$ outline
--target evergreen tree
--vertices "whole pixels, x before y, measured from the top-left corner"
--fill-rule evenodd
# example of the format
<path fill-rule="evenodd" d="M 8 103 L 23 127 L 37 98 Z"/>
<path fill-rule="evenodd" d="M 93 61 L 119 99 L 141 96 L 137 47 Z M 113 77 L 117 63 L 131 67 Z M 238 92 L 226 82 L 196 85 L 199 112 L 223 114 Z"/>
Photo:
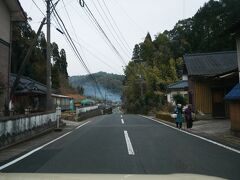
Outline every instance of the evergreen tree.
<path fill-rule="evenodd" d="M 141 59 L 147 63 L 148 65 L 152 66 L 153 64 L 154 50 L 154 46 L 152 40 L 152 39 L 149 33 L 148 33 L 143 43 L 140 43 L 140 59 Z"/>
<path fill-rule="evenodd" d="M 133 53 L 132 60 L 136 61 L 140 60 L 140 48 L 138 44 L 136 44 L 133 50 Z"/>
<path fill-rule="evenodd" d="M 66 57 L 66 53 L 64 49 L 61 49 L 60 54 L 60 60 L 59 64 L 60 68 L 59 66 L 60 73 L 61 71 L 65 79 L 68 79 L 67 64 Z"/>

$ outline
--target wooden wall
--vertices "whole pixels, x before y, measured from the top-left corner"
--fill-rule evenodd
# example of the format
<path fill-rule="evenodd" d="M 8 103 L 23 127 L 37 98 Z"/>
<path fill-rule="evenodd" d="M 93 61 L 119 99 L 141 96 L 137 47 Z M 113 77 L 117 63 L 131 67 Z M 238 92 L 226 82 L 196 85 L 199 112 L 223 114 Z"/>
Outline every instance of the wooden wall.
<path fill-rule="evenodd" d="M 230 102 L 230 106 L 229 110 L 230 112 L 231 126 L 231 130 L 235 131 L 239 131 L 240 133 L 240 102 Z"/>
<path fill-rule="evenodd" d="M 193 84 L 194 90 L 194 94 L 195 110 L 200 111 L 206 114 L 211 114 L 212 112 L 212 96 L 211 89 L 205 83 L 199 82 L 194 81 Z"/>

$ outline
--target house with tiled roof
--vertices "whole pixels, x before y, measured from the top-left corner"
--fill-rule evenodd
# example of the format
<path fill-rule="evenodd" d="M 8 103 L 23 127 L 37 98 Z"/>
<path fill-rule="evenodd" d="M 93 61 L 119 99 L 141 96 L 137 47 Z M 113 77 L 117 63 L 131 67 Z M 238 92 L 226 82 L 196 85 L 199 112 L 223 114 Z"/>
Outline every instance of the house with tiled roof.
<path fill-rule="evenodd" d="M 13 108 L 12 110 L 14 114 L 22 114 L 27 107 L 31 112 L 31 113 L 36 112 L 41 112 L 45 111 L 45 106 L 47 89 L 46 85 L 32 79 L 26 76 L 21 76 L 20 80 L 16 88 L 14 95 L 12 99 L 12 104 Z M 70 101 L 74 98 L 68 95 L 58 94 L 56 90 L 52 89 L 53 108 L 54 107 L 55 108 L 60 105 L 62 111 L 69 110 L 70 108 Z M 12 87 L 17 75 L 12 73 L 10 75 L 10 87 Z"/>
<path fill-rule="evenodd" d="M 188 91 L 189 95 L 189 102 L 192 104 L 195 111 L 202 115 L 203 118 L 224 118 L 229 117 L 229 105 L 225 102 L 224 97 L 236 84 L 238 81 L 238 72 L 237 51 L 229 51 L 227 52 L 199 53 L 197 54 L 188 54 L 184 56 L 184 61 L 186 70 L 188 75 L 188 79 L 189 89 Z"/>

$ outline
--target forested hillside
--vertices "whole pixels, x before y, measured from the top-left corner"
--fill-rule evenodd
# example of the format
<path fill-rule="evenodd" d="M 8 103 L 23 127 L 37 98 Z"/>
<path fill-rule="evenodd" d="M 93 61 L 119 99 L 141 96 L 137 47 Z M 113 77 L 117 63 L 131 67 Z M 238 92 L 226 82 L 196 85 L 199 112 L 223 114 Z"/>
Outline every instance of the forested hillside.
<path fill-rule="evenodd" d="M 183 62 L 182 58 L 185 53 L 190 53 L 236 50 L 235 39 L 226 30 L 240 19 L 239 9 L 240 5 L 240 0 L 223 0 L 217 1 L 211 0 L 199 9 L 193 17 L 184 20 L 178 21 L 172 30 L 155 35 L 153 39 L 150 34 L 147 34 L 145 40 L 135 45 L 132 58 L 125 70 L 126 77 L 124 81 L 124 107 L 129 112 L 146 112 L 154 108 L 160 108 L 165 104 L 166 104 L 164 96 L 168 84 L 175 82 L 180 79 L 182 74 Z"/>
<path fill-rule="evenodd" d="M 111 74 L 104 72 L 97 72 L 99 73 L 94 73 L 93 75 L 98 83 L 102 92 L 103 96 L 105 96 L 105 91 L 106 93 L 107 99 L 115 101 L 120 101 L 120 98 L 122 94 L 122 82 L 124 78 L 125 77 L 121 75 Z M 82 89 L 83 87 L 83 94 L 87 96 L 91 96 L 94 97 L 96 91 L 96 96 L 99 98 L 101 98 L 99 93 L 96 89 L 96 85 L 95 84 L 91 79 L 89 75 L 83 75 L 81 76 L 73 76 L 69 78 L 71 85 L 77 89 Z"/>

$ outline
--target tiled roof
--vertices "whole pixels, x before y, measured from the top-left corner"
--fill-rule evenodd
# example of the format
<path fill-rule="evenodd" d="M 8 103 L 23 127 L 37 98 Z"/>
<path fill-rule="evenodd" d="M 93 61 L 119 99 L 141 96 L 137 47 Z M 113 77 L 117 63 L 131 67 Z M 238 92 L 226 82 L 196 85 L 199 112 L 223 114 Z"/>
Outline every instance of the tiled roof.
<path fill-rule="evenodd" d="M 31 93 L 42 94 L 46 94 L 46 89 L 47 91 L 46 85 L 43 84 L 32 79 L 28 77 L 22 76 L 20 79 L 19 83 L 16 89 L 16 93 Z M 10 86 L 12 87 L 14 82 L 16 78 L 16 74 L 11 74 L 10 77 Z"/>
<path fill-rule="evenodd" d="M 240 100 L 240 83 L 236 84 L 238 85 L 234 85 L 236 86 L 225 96 L 225 100 Z"/>
<path fill-rule="evenodd" d="M 168 87 L 166 87 L 170 90 L 177 89 L 187 89 L 188 87 L 188 81 L 186 80 L 183 80 L 179 81 L 175 83 L 168 85 Z"/>
<path fill-rule="evenodd" d="M 19 83 L 16 89 L 15 93 L 19 94 L 24 93 L 29 93 L 42 94 L 46 94 L 47 88 L 47 86 L 26 76 L 21 76 Z M 16 74 L 12 73 L 10 75 L 10 87 L 12 87 L 14 82 L 16 78 Z M 52 89 L 52 93 L 56 93 L 56 90 L 54 89 Z M 51 94 L 54 95 L 59 95 L 57 94 Z"/>
<path fill-rule="evenodd" d="M 68 96 L 72 98 L 76 101 L 79 101 L 85 99 L 85 97 L 81 95 L 77 94 L 65 94 Z"/>
<path fill-rule="evenodd" d="M 225 52 L 205 53 L 193 54 L 185 55 L 184 57 L 184 61 L 187 69 L 188 75 L 193 76 L 214 76 L 226 73 L 228 73 L 237 69 L 238 68 L 237 59 L 237 53 L 234 51 L 228 51 L 230 52 Z"/>

